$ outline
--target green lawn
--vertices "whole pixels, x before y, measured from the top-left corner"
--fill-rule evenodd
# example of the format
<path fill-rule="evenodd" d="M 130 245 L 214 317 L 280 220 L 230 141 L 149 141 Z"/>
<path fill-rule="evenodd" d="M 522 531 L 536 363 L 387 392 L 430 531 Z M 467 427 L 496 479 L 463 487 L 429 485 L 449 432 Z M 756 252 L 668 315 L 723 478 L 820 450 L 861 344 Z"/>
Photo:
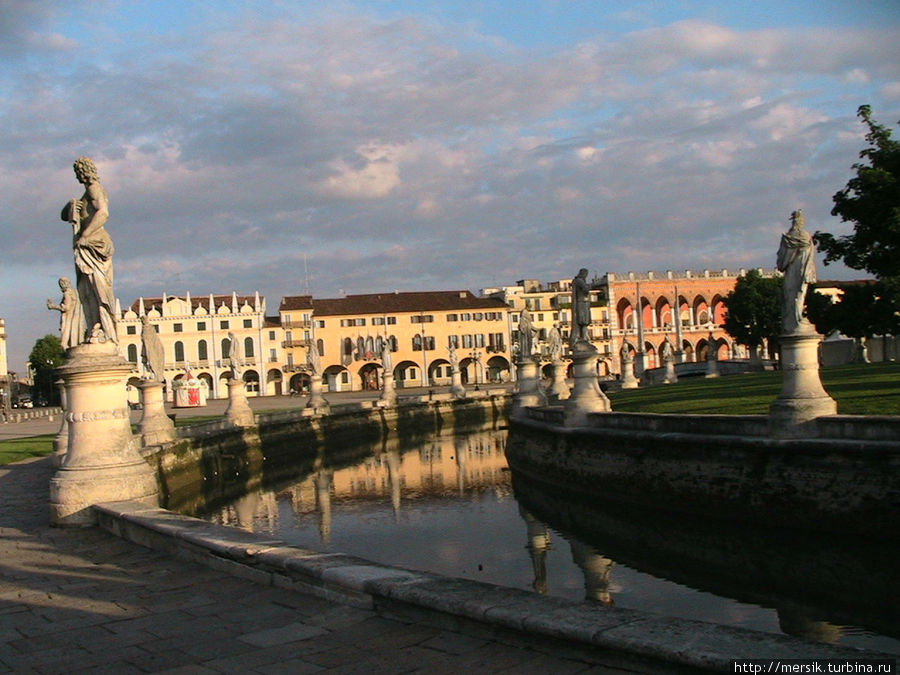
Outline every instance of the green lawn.
<path fill-rule="evenodd" d="M 780 394 L 782 378 L 780 370 L 761 373 L 722 377 L 714 379 L 690 378 L 671 385 L 661 385 L 645 389 L 624 390 L 610 395 L 613 409 L 617 411 L 698 414 L 767 414 L 771 403 Z M 821 370 L 821 377 L 826 390 L 838 403 L 839 414 L 900 415 L 900 363 L 878 363 L 874 364 L 854 364 Z"/>
<path fill-rule="evenodd" d="M 723 377 L 714 379 L 692 378 L 670 385 L 661 385 L 645 389 L 627 390 L 610 395 L 613 409 L 617 411 L 696 414 L 767 414 L 772 401 L 780 394 L 782 375 L 780 371 Z M 824 369 L 821 374 L 825 388 L 838 403 L 839 412 L 845 414 L 900 415 L 900 363 L 879 363 L 873 364 L 851 365 Z M 53 434 L 33 437 L 0 441 L 0 465 L 52 453 Z M 216 417 L 184 417 L 176 420 L 178 426 L 202 422 Z"/>
<path fill-rule="evenodd" d="M 0 442 L 0 466 L 32 457 L 37 457 L 47 455 L 53 452 L 53 442 L 55 434 L 45 435 L 15 439 L 11 439 Z"/>

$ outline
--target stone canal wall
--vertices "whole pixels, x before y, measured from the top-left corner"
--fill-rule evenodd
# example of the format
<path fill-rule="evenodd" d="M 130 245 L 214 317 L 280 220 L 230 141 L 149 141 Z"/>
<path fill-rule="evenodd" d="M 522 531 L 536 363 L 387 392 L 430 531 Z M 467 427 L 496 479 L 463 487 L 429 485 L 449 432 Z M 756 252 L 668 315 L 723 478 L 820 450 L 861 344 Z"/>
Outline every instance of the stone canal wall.
<path fill-rule="evenodd" d="M 512 469 L 548 484 L 617 502 L 756 523 L 768 523 L 819 531 L 847 533 L 894 542 L 900 538 L 895 509 L 900 500 L 900 418 L 836 416 L 817 420 L 816 438 L 782 440 L 767 437 L 765 416 L 706 416 L 612 413 L 589 415 L 587 426 L 563 429 L 561 412 L 550 408 L 533 408 L 512 423 L 506 451 Z"/>

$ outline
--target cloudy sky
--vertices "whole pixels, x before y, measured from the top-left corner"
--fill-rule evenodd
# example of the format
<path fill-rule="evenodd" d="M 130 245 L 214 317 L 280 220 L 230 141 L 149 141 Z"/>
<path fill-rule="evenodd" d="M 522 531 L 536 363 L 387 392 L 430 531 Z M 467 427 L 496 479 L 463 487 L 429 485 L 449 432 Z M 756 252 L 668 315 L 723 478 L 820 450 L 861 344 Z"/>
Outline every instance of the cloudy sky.
<path fill-rule="evenodd" d="M 523 278 L 566 279 L 583 266 L 594 272 L 770 266 L 792 209 L 803 207 L 810 230 L 850 231 L 830 214 L 831 196 L 845 185 L 865 143 L 856 108 L 871 103 L 877 120 L 893 128 L 900 117 L 900 1 L 847 0 L 724 2 L 719 0 L 471 2 L 463 0 L 386 0 L 313 2 L 55 1 L 0 0 L 0 189 L 3 193 L 0 315 L 6 319 L 12 369 L 21 371 L 34 339 L 57 328 L 57 315 L 43 308 L 48 296 L 58 300 L 57 277 L 73 275 L 70 235 L 58 214 L 65 201 L 82 193 L 70 165 L 80 154 L 94 157 L 111 200 L 109 229 L 116 246 L 116 293 L 124 305 L 140 295 L 264 292 L 274 314 L 281 296 L 309 291 L 320 297 L 391 290 L 478 289 Z M 862 274 L 831 265 L 820 277 L 851 278 Z"/>

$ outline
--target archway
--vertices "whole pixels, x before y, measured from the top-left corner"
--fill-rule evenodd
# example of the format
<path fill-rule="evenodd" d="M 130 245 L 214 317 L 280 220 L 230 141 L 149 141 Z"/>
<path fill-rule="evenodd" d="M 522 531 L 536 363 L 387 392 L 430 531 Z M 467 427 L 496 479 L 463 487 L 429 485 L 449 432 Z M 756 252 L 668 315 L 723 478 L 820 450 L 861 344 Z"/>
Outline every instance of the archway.
<path fill-rule="evenodd" d="M 141 397 L 141 391 L 139 387 L 142 381 L 140 378 L 132 377 L 128 379 L 126 386 L 126 391 L 128 403 L 132 407 L 136 406 L 142 402 Z"/>
<path fill-rule="evenodd" d="M 421 367 L 413 361 L 405 360 L 395 366 L 394 371 L 395 382 L 398 387 L 409 387 L 424 386 L 422 382 L 422 376 Z"/>
<path fill-rule="evenodd" d="M 656 300 L 655 312 L 657 319 L 656 326 L 664 328 L 674 326 L 674 318 L 672 312 L 672 308 L 668 300 L 665 296 L 661 296 Z"/>
<path fill-rule="evenodd" d="M 282 372 L 278 369 L 271 369 L 267 372 L 266 379 L 265 395 L 270 395 L 281 396 L 283 393 L 283 377 Z"/>
<path fill-rule="evenodd" d="M 710 344 L 706 339 L 700 339 L 697 343 L 696 347 L 697 361 L 700 362 L 707 361 L 708 359 Z"/>
<path fill-rule="evenodd" d="M 635 330 L 634 309 L 629 300 L 625 298 L 619 300 L 616 306 L 616 314 L 619 328 L 625 330 Z"/>
<path fill-rule="evenodd" d="M 250 394 L 260 395 L 260 381 L 259 374 L 254 370 L 248 370 L 243 373 L 242 378 L 246 392 Z"/>
<path fill-rule="evenodd" d="M 436 386 L 445 386 L 451 384 L 451 364 L 445 359 L 436 359 L 429 364 L 429 381 Z"/>
<path fill-rule="evenodd" d="M 382 368 L 379 364 L 373 363 L 367 363 L 359 369 L 358 374 L 361 390 L 366 391 L 375 391 L 381 389 L 380 382 L 381 379 L 379 374 Z"/>
<path fill-rule="evenodd" d="M 503 356 L 496 355 L 487 360 L 487 364 L 489 381 L 498 383 L 505 382 L 510 380 L 510 362 Z"/>
<path fill-rule="evenodd" d="M 694 349 L 690 342 L 685 339 L 682 343 L 682 350 L 684 354 L 684 362 L 692 362 L 695 360 L 695 356 Z"/>
<path fill-rule="evenodd" d="M 649 342 L 645 342 L 644 346 L 644 350 L 646 361 L 646 367 L 649 369 L 655 368 L 660 366 L 657 356 L 657 351 L 654 345 Z"/>
<path fill-rule="evenodd" d="M 323 384 L 326 391 L 331 392 L 349 391 L 352 390 L 351 380 L 349 371 L 341 365 L 330 365 L 323 372 Z"/>
<path fill-rule="evenodd" d="M 291 392 L 297 394 L 307 392 L 310 390 L 310 374 L 301 372 L 299 373 L 295 373 L 291 378 L 289 382 L 289 388 Z"/>
<path fill-rule="evenodd" d="M 693 312 L 695 324 L 697 326 L 705 326 L 710 320 L 709 308 L 706 299 L 699 295 L 695 297 L 693 304 Z"/>
<path fill-rule="evenodd" d="M 201 381 L 201 385 L 202 387 L 204 382 L 207 390 L 206 396 L 209 397 L 213 395 L 213 379 L 211 375 L 207 372 L 203 372 L 196 375 L 197 379 Z"/>
<path fill-rule="evenodd" d="M 226 371 L 219 376 L 217 393 L 216 391 L 217 398 L 228 398 L 228 383 L 230 379 L 230 371 Z"/>

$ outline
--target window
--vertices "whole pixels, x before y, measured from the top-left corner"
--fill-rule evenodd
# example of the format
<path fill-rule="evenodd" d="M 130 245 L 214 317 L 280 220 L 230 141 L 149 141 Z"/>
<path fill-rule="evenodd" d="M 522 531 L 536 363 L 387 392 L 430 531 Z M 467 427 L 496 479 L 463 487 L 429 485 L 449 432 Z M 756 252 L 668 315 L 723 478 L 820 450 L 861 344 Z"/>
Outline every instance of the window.
<path fill-rule="evenodd" d="M 132 325 L 130 325 L 126 327 L 126 334 L 133 335 L 135 335 L 137 331 L 136 330 L 136 326 Z"/>
<path fill-rule="evenodd" d="M 317 350 L 320 356 L 325 356 L 325 350 L 324 343 L 323 339 L 319 338 L 321 339 L 317 339 L 316 344 Z"/>
<path fill-rule="evenodd" d="M 397 321 L 397 317 L 389 317 L 391 316 L 387 317 L 387 324 L 390 325 L 396 325 Z"/>
<path fill-rule="evenodd" d="M 472 335 L 462 335 L 462 347 L 465 349 L 472 349 L 473 345 Z"/>
<path fill-rule="evenodd" d="M 384 317 L 373 317 L 372 320 L 372 325 L 379 326 L 384 325 L 385 321 Z"/>
<path fill-rule="evenodd" d="M 412 339 L 412 351 L 422 351 L 422 335 L 416 334 Z"/>
<path fill-rule="evenodd" d="M 425 350 L 431 351 L 435 349 L 435 338 L 432 336 L 424 336 L 424 346 Z"/>
<path fill-rule="evenodd" d="M 477 334 L 474 336 L 475 342 L 475 347 L 482 348 L 485 346 L 484 334 Z"/>
<path fill-rule="evenodd" d="M 325 320 L 320 320 L 316 321 L 316 326 L 319 328 L 325 328 Z"/>
<path fill-rule="evenodd" d="M 484 318 L 484 314 L 480 312 L 475 312 L 477 313 L 474 313 L 473 317 L 475 321 L 482 321 Z"/>
<path fill-rule="evenodd" d="M 349 376 L 349 372 L 345 370 L 341 374 L 341 380 L 342 384 L 349 384 L 350 382 Z"/>
<path fill-rule="evenodd" d="M 127 347 L 127 360 L 132 363 L 137 363 L 137 346 L 134 344 L 129 344 Z"/>
<path fill-rule="evenodd" d="M 459 335 L 448 335 L 448 348 L 459 348 Z"/>
<path fill-rule="evenodd" d="M 544 313 L 539 313 L 537 316 L 537 320 L 540 321 L 544 321 Z"/>
<path fill-rule="evenodd" d="M 185 360 L 184 355 L 184 344 L 180 341 L 176 341 L 174 344 L 174 358 L 175 362 L 182 362 Z"/>
<path fill-rule="evenodd" d="M 207 326 L 205 321 L 198 321 L 196 325 L 196 330 L 199 331 L 203 331 L 207 330 Z"/>
<path fill-rule="evenodd" d="M 173 326 L 173 332 L 174 332 L 178 333 L 183 332 L 183 324 L 181 323 L 174 323 Z"/>
<path fill-rule="evenodd" d="M 230 341 L 227 337 L 221 340 L 221 355 L 222 359 L 228 359 L 230 356 Z"/>
<path fill-rule="evenodd" d="M 458 321 L 458 314 L 454 313 L 450 314 L 446 314 L 446 320 L 449 322 L 454 321 L 452 322 Z"/>
<path fill-rule="evenodd" d="M 220 329 L 228 329 L 229 327 L 229 321 L 227 320 L 223 320 L 219 322 L 220 324 Z"/>
<path fill-rule="evenodd" d="M 469 321 L 473 318 L 472 317 L 471 313 L 462 313 L 459 318 L 463 321 Z"/>
<path fill-rule="evenodd" d="M 243 327 L 246 328 L 252 328 L 252 319 L 244 319 L 243 322 Z"/>
<path fill-rule="evenodd" d="M 410 317 L 411 323 L 430 323 L 434 321 L 434 315 L 414 315 Z"/>
<path fill-rule="evenodd" d="M 198 360 L 203 361 L 208 361 L 208 351 L 207 344 L 206 340 L 200 340 L 198 343 Z"/>
<path fill-rule="evenodd" d="M 268 330 L 268 339 L 271 340 L 275 340 L 276 338 L 276 333 L 274 330 L 270 330 L 269 332 Z"/>
<path fill-rule="evenodd" d="M 251 358 L 255 356 L 253 339 L 251 337 L 247 337 L 244 341 L 244 356 Z"/>

